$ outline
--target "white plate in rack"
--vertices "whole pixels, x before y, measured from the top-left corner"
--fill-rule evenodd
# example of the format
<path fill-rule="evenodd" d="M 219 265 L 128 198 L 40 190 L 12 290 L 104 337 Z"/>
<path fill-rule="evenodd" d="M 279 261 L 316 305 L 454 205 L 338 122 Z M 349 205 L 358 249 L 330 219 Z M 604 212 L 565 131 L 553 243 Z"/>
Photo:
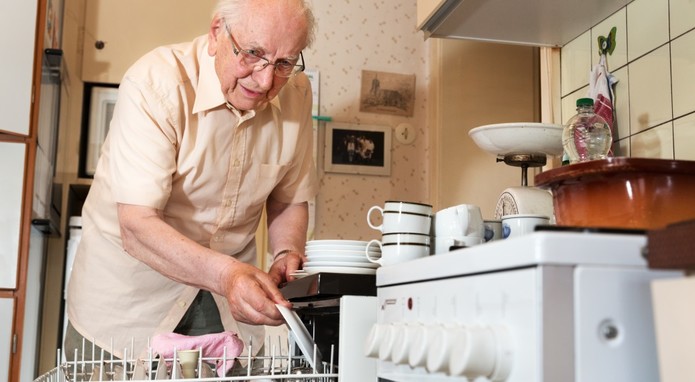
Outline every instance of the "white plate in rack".
<path fill-rule="evenodd" d="M 316 351 L 316 363 L 313 358 L 315 343 L 305 326 L 294 310 L 291 310 L 280 304 L 276 304 L 276 306 L 282 315 L 297 342 L 297 344 L 311 367 L 315 369 L 321 364 L 321 356 L 317 347 Z"/>

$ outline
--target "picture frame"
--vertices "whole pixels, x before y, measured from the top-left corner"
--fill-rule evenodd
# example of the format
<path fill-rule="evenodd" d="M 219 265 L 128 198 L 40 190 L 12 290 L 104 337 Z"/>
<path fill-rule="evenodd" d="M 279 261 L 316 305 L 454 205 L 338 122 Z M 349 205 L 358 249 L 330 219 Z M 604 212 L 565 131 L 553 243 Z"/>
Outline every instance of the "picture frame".
<path fill-rule="evenodd" d="M 412 117 L 414 113 L 415 90 L 416 76 L 413 74 L 402 74 L 376 71 L 362 70 L 361 75 L 360 106 L 360 112 L 365 112 L 408 117 Z"/>
<path fill-rule="evenodd" d="M 82 120 L 82 130 L 80 144 L 80 156 L 79 177 L 92 178 L 95 172 L 101 149 L 107 135 L 118 95 L 118 85 L 111 84 L 85 83 L 84 90 Z"/>
<path fill-rule="evenodd" d="M 391 142 L 392 132 L 390 126 L 365 125 L 333 122 L 328 122 L 325 127 L 324 172 L 368 175 L 390 176 L 391 170 Z"/>

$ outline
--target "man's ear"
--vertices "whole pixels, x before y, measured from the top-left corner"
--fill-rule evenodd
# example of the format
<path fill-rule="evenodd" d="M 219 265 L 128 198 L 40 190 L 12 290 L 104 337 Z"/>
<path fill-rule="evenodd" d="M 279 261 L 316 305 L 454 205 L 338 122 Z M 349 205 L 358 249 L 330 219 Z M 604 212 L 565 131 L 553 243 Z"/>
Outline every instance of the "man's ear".
<path fill-rule="evenodd" d="M 212 19 L 208 33 L 208 54 L 211 56 L 215 56 L 218 47 L 219 41 L 223 36 L 225 26 L 224 21 L 220 16 L 216 15 Z"/>

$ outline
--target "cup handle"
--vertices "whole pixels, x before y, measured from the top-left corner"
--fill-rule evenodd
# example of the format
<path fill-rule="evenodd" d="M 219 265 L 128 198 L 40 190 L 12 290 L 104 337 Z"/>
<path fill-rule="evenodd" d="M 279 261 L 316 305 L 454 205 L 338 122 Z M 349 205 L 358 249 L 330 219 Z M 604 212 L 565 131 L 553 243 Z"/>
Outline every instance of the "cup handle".
<path fill-rule="evenodd" d="M 365 254 L 368 261 L 381 265 L 381 258 L 374 258 L 370 257 L 369 250 L 373 243 L 374 244 L 379 246 L 380 250 L 382 250 L 382 245 L 380 241 L 376 239 L 374 239 L 369 242 L 368 243 L 365 248 Z"/>
<path fill-rule="evenodd" d="M 369 226 L 373 229 L 377 230 L 382 231 L 383 224 L 376 226 L 372 224 L 371 219 L 371 214 L 373 210 L 378 210 L 381 214 L 383 218 L 383 209 L 379 206 L 373 206 L 368 210 L 367 217 L 367 222 Z"/>

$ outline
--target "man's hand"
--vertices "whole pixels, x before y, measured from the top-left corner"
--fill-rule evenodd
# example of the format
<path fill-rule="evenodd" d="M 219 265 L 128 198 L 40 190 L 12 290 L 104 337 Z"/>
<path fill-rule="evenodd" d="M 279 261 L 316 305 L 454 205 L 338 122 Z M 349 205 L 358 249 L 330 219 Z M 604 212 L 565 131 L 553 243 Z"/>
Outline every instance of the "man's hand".
<path fill-rule="evenodd" d="M 291 274 L 302 268 L 302 265 L 306 260 L 305 256 L 295 251 L 290 251 L 276 257 L 268 273 L 276 286 L 285 281 L 292 281 L 296 278 Z"/>
<path fill-rule="evenodd" d="M 224 274 L 226 278 L 225 283 L 226 287 L 225 296 L 229 303 L 231 312 L 235 319 L 248 324 L 277 326 L 285 322 L 275 304 L 281 304 L 291 309 L 291 303 L 285 300 L 271 277 L 254 266 L 236 261 Z"/>

